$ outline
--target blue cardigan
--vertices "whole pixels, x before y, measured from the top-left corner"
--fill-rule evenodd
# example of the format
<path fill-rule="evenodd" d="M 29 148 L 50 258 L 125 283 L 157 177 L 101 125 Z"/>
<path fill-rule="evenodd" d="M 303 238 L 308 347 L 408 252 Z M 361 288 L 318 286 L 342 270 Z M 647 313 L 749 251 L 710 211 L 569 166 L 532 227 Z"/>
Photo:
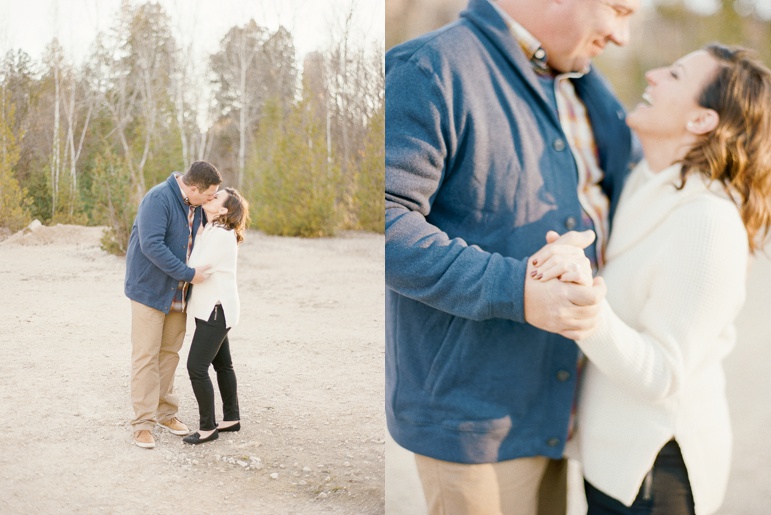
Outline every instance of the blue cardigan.
<path fill-rule="evenodd" d="M 186 257 L 189 233 L 188 222 L 188 206 L 184 203 L 174 173 L 166 181 L 153 187 L 145 196 L 139 206 L 130 237 L 126 258 L 126 268 L 124 292 L 130 299 L 168 314 L 170 309 L 172 300 L 179 281 L 192 281 L 196 271 L 186 265 Z M 201 221 L 201 209 L 196 207 L 193 227 L 197 228 Z M 197 231 L 193 230 L 193 240 Z"/>
<path fill-rule="evenodd" d="M 544 245 L 546 231 L 586 230 L 577 196 L 577 167 L 556 114 L 522 50 L 489 0 L 472 0 L 458 22 L 389 50 L 386 58 L 386 410 L 388 429 L 396 441 L 408 450 L 447 461 L 479 464 L 541 454 L 555 459 L 562 455 L 576 383 L 577 348 L 573 342 L 535 328 L 524 322 L 523 292 L 527 257 Z M 624 121 L 624 110 L 595 70 L 573 81 L 592 121 L 602 169 L 606 172 L 602 185 L 614 209 L 625 178 L 634 161 L 632 136 Z"/>

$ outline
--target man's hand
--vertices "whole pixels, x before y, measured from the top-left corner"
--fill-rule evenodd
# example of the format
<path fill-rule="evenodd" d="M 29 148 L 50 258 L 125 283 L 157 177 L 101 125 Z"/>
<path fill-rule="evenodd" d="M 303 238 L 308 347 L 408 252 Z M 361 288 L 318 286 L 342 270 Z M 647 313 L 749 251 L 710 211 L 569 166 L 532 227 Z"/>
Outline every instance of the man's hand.
<path fill-rule="evenodd" d="M 581 233 L 571 231 L 560 237 L 551 232 L 547 235 L 547 245 L 533 255 L 528 262 L 524 292 L 525 320 L 532 325 L 546 331 L 556 333 L 573 340 L 582 339 L 593 332 L 597 323 L 601 305 L 607 290 L 602 277 L 594 278 L 591 286 L 580 285 L 556 280 L 540 281 L 533 278 L 531 274 L 535 268 L 534 264 L 554 253 L 570 251 L 569 246 L 583 250 L 594 241 L 595 234 L 589 230 Z"/>
<path fill-rule="evenodd" d="M 211 265 L 204 265 L 195 269 L 195 274 L 194 278 L 190 282 L 193 284 L 198 284 L 204 282 L 209 276 L 205 273 L 211 268 Z"/>
<path fill-rule="evenodd" d="M 591 231 L 585 231 L 581 233 L 569 232 L 562 236 L 553 231 L 549 231 L 546 236 L 547 245 L 531 257 L 530 262 L 538 269 L 530 272 L 530 276 L 538 280 L 547 281 L 551 279 L 558 278 L 564 282 L 571 282 L 586 286 L 593 286 L 593 274 L 590 261 L 586 256 L 583 249 L 587 247 L 595 238 L 595 234 Z"/>

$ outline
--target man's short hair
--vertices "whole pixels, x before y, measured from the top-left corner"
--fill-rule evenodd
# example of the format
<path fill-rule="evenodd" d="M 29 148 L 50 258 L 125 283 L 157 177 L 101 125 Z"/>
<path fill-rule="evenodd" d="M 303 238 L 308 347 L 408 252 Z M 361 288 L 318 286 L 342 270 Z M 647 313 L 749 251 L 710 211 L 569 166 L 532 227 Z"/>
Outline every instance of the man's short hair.
<path fill-rule="evenodd" d="M 192 163 L 187 172 L 183 175 L 182 179 L 187 186 L 195 186 L 201 191 L 207 190 L 212 186 L 219 186 L 222 182 L 222 176 L 215 166 L 208 162 L 204 161 L 197 161 Z"/>

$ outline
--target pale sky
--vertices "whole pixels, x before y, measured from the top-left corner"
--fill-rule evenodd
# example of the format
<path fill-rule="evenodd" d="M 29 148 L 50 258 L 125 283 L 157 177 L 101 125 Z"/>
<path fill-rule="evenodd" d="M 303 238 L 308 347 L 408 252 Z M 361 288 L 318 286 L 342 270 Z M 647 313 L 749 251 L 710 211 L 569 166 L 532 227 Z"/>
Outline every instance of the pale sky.
<path fill-rule="evenodd" d="M 684 0 L 685 5 L 689 8 L 701 14 L 711 14 L 717 10 L 720 6 L 719 0 Z M 752 0 L 756 9 L 756 12 L 762 19 L 767 20 L 771 19 L 771 0 Z"/>
<path fill-rule="evenodd" d="M 354 28 L 352 39 L 365 44 L 384 41 L 384 0 L 157 0 L 171 17 L 172 29 L 180 45 L 193 45 L 195 53 L 202 56 L 216 51 L 220 40 L 233 25 L 242 25 L 253 17 L 258 24 L 274 30 L 283 24 L 293 35 L 298 55 L 298 65 L 307 52 L 325 48 L 329 43 L 330 30 L 341 25 L 350 8 L 354 6 Z M 0 53 L 5 54 L 6 50 L 21 48 L 39 63 L 45 47 L 56 34 L 66 54 L 73 62 L 80 62 L 88 53 L 97 31 L 107 31 L 116 22 L 121 0 L 0 0 Z M 147 3 L 133 0 L 132 5 Z"/>

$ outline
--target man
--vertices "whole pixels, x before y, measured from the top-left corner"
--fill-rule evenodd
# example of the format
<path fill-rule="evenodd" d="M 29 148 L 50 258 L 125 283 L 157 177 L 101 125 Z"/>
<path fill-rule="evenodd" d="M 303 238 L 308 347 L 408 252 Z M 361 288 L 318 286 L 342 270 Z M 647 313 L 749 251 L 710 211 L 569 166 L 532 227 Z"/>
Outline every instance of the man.
<path fill-rule="evenodd" d="M 600 264 L 613 210 L 626 174 L 638 156 L 622 108 L 589 62 L 610 43 L 622 45 L 628 41 L 629 20 L 640 0 L 472 0 L 457 22 L 390 50 L 386 57 L 386 408 L 388 430 L 399 444 L 414 452 L 430 513 L 565 513 L 566 465 L 561 459 L 569 429 L 580 356 L 572 340 L 592 331 L 605 289 L 600 278 L 591 287 L 533 280 L 529 257 L 542 247 L 547 230 L 572 231 L 556 242 L 581 245 L 595 264 Z"/>
<path fill-rule="evenodd" d="M 140 204 L 130 237 L 126 260 L 125 294 L 131 299 L 132 317 L 131 339 L 132 343 L 131 397 L 135 415 L 132 425 L 134 444 L 145 449 L 155 447 L 152 431 L 156 424 L 176 435 L 184 436 L 189 433 L 188 427 L 177 418 L 178 400 L 173 387 L 175 372 L 186 329 L 186 303 L 191 285 L 204 281 L 208 266 L 192 269 L 186 265 L 202 216 L 200 205 L 214 197 L 223 179 L 217 169 L 208 162 L 198 161 L 193 163 L 184 175 L 175 172 L 164 182 L 152 188 L 145 196 Z"/>

